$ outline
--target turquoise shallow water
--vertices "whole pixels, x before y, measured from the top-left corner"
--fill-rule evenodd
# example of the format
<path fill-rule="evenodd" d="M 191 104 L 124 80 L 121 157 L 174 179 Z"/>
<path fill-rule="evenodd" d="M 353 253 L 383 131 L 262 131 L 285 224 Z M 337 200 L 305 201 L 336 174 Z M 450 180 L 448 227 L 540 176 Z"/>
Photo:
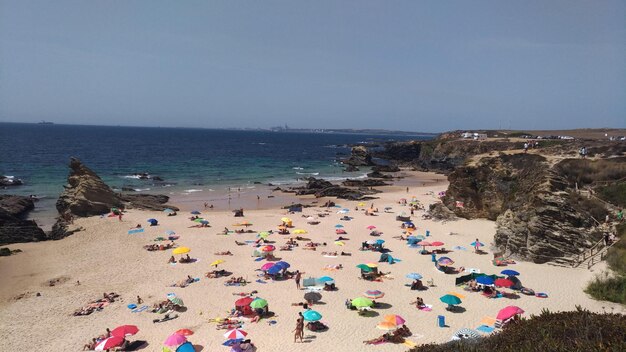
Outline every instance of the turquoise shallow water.
<path fill-rule="evenodd" d="M 373 141 L 419 139 L 419 137 L 316 133 L 286 133 L 197 129 L 18 124 L 0 123 L 0 174 L 13 176 L 24 181 L 25 185 L 4 190 L 0 192 L 25 195 L 34 194 L 43 198 L 39 205 L 41 211 L 52 208 L 65 183 L 68 172 L 67 164 L 71 156 L 78 157 L 112 187 L 120 189 L 124 187 L 155 193 L 188 193 L 196 191 L 224 190 L 229 187 L 248 187 L 257 182 L 279 184 L 291 183 L 302 177 L 312 176 L 333 179 L 359 176 L 364 173 L 345 173 L 337 159 L 350 153 L 345 144 Z M 132 175 L 144 172 L 161 177 L 164 181 L 140 180 Z"/>

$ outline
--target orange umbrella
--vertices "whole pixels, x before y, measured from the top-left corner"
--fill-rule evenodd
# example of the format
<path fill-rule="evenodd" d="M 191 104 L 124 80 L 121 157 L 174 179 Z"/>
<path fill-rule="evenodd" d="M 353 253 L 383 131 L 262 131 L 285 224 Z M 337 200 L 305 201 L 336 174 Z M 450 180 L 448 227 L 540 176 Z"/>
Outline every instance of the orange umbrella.
<path fill-rule="evenodd" d="M 188 329 L 180 329 L 175 332 L 175 333 L 181 335 L 186 336 L 193 335 L 194 333 L 192 330 Z"/>

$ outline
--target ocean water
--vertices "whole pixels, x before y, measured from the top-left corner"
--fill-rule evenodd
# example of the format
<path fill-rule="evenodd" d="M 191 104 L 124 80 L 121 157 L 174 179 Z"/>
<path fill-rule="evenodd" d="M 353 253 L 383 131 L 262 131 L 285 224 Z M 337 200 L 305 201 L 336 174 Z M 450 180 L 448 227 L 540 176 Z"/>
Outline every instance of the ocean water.
<path fill-rule="evenodd" d="M 93 170 L 109 185 L 118 189 L 125 187 L 148 193 L 179 194 L 219 191 L 229 187 L 244 188 L 255 188 L 255 182 L 279 184 L 295 183 L 299 178 L 311 176 L 334 179 L 363 176 L 366 170 L 355 173 L 346 173 L 337 159 L 349 155 L 350 151 L 346 144 L 374 141 L 424 139 L 419 137 L 316 133 L 284 133 L 257 131 L 242 131 L 199 129 L 53 125 L 0 123 L 0 174 L 22 179 L 26 184 L 0 191 L 4 193 L 27 195 L 33 194 L 42 197 L 38 209 L 53 209 L 56 199 L 63 189 L 68 173 L 68 163 L 71 156 L 77 157 Z M 164 181 L 140 180 L 134 174 L 144 172 L 160 177 Z"/>

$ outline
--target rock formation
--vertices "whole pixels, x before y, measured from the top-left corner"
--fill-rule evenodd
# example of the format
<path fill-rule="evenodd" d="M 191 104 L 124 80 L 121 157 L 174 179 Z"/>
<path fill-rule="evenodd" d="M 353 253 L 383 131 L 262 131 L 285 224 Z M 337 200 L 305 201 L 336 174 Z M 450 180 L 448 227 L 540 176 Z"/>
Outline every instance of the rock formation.
<path fill-rule="evenodd" d="M 374 187 L 391 185 L 379 179 L 349 179 L 347 180 L 342 182 L 343 185 L 349 187 Z"/>
<path fill-rule="evenodd" d="M 46 236 L 43 230 L 32 220 L 23 220 L 22 218 L 30 210 L 34 207 L 33 201 L 26 197 L 6 195 L 0 197 L 0 244 L 5 244 L 40 241 L 45 240 Z"/>
<path fill-rule="evenodd" d="M 373 166 L 374 164 L 372 160 L 372 155 L 365 146 L 355 146 L 351 148 L 351 154 L 349 158 L 342 162 L 347 165 L 358 166 Z"/>
<path fill-rule="evenodd" d="M 23 180 L 19 179 L 9 176 L 4 176 L 0 175 L 0 186 L 6 187 L 11 186 L 18 186 L 23 184 Z"/>
<path fill-rule="evenodd" d="M 311 177 L 307 179 L 307 183 L 305 186 L 297 187 L 292 187 L 288 190 L 282 190 L 286 192 L 293 192 L 297 195 L 314 195 L 317 197 L 336 197 L 341 199 L 354 200 L 360 200 L 373 199 L 367 196 L 378 193 L 378 191 L 372 190 L 362 187 L 356 189 L 344 187 L 338 185 L 334 185 L 328 181 Z"/>

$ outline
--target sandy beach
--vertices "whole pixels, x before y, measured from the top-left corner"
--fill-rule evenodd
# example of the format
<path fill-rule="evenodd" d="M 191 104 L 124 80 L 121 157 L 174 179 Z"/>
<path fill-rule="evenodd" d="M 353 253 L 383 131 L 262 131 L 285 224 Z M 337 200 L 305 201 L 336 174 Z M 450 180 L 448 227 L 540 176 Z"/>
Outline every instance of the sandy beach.
<path fill-rule="evenodd" d="M 304 203 L 319 202 L 301 213 L 289 214 L 275 205 L 281 203 L 278 193 L 269 208 L 245 211 L 245 218 L 235 218 L 230 210 L 203 210 L 201 197 L 184 204 L 178 216 L 168 218 L 163 212 L 127 211 L 121 221 L 115 217 L 94 217 L 76 220 L 74 225 L 85 229 L 61 241 L 9 245 L 11 249 L 21 249 L 24 253 L 0 258 L 0 350 L 78 351 L 92 338 L 123 324 L 137 325 L 141 331 L 129 340 L 146 340 L 148 344 L 144 351 L 161 351 L 165 339 L 176 330 L 187 327 L 196 333 L 188 338 L 201 351 L 229 351 L 222 345 L 224 330 L 219 330 L 208 319 L 224 317 L 240 297 L 233 293 L 256 291 L 269 302 L 269 309 L 276 316 L 256 323 L 245 323 L 243 328 L 259 351 L 347 351 L 361 350 L 382 351 L 406 351 L 411 343 L 446 342 L 460 328 L 477 328 L 484 317 L 494 317 L 504 306 L 515 305 L 525 309 L 525 317 L 548 309 L 552 311 L 573 310 L 579 305 L 592 311 L 626 312 L 619 304 L 594 301 L 582 291 L 586 283 L 605 268 L 602 263 L 589 270 L 536 264 L 520 261 L 505 268 L 492 265 L 495 222 L 486 220 L 459 220 L 444 223 L 420 218 L 424 211 L 416 211 L 413 220 L 417 227 L 416 234 L 430 233 L 429 240 L 444 242 L 455 267 L 473 268 L 488 274 L 499 274 L 502 269 L 516 269 L 524 286 L 547 294 L 548 298 L 520 295 L 518 299 L 499 298 L 489 299 L 454 286 L 457 275 L 444 274 L 435 268 L 429 255 L 420 255 L 419 250 L 394 237 L 402 235 L 401 222 L 395 220 L 396 212 L 409 210 L 398 203 L 399 199 L 416 197 L 425 207 L 438 201 L 437 193 L 448 188 L 444 176 L 422 173 L 410 173 L 410 177 L 398 181 L 394 186 L 380 187 L 379 199 L 367 202 L 380 210 L 375 216 L 365 216 L 364 207 L 354 210 L 359 202 L 335 200 L 342 208 L 350 209 L 351 221 L 341 221 L 336 208 L 320 208 L 326 199 L 305 198 Z M 308 233 L 300 236 L 328 245 L 318 247 L 316 251 L 303 250 L 304 242 L 292 251 L 276 251 L 274 256 L 291 264 L 290 271 L 304 271 L 303 278 L 329 276 L 334 277 L 338 290 L 334 292 L 322 291 L 322 302 L 313 306 L 329 329 L 323 332 L 305 332 L 305 343 L 293 343 L 293 332 L 300 308 L 290 304 L 303 301 L 304 290 L 297 290 L 294 280 L 257 282 L 258 269 L 267 261 L 254 261 L 252 244 L 240 246 L 234 243 L 256 240 L 256 233 L 276 229 L 285 215 L 293 219 L 294 229 L 305 229 Z M 146 311 L 134 313 L 127 307 L 139 294 L 148 305 L 164 300 L 169 292 L 184 300 L 187 310 L 176 319 L 156 324 L 151 321 L 160 315 Z M 380 336 L 384 332 L 375 327 L 386 314 L 398 314 L 405 318 L 413 335 L 407 344 L 364 345 L 363 341 Z M 392 256 L 402 260 L 394 264 L 378 263 L 379 271 L 391 273 L 380 282 L 361 280 L 356 264 L 378 262 L 381 253 L 359 250 L 362 241 L 381 238 Z M 169 229 L 181 237 L 175 243 L 191 248 L 190 256 L 198 261 L 188 264 L 167 264 L 171 251 L 147 252 L 142 246 L 153 243 Z M 364 317 L 345 307 L 344 300 L 361 296 L 365 290 L 382 290 L 386 295 L 376 301 L 386 303 L 371 316 Z M 218 267 L 253 282 L 242 287 L 228 287 L 223 284 L 228 278 L 205 279 L 204 274 L 213 269 L 209 264 L 218 258 L 226 261 Z M 119 300 L 88 316 L 72 316 L 73 312 L 91 301 L 102 297 L 103 292 L 115 292 L 121 296 Z M 464 312 L 450 313 L 438 298 L 450 292 L 462 293 Z M 412 282 L 404 276 L 412 272 L 419 273 L 436 285 L 425 291 L 412 291 L 405 285 Z M 210 221 L 211 228 L 190 228 L 189 210 L 196 208 L 202 212 L 201 216 Z M 236 229 L 232 224 L 249 221 L 255 233 L 218 235 L 225 227 Z M 336 245 L 335 224 L 342 224 L 347 232 L 343 247 Z M 185 288 L 168 287 L 188 276 L 201 279 Z M 433 311 L 420 311 L 410 304 L 418 295 Z M 471 244 L 477 238 L 486 245 L 484 256 L 474 253 Z M 289 236 L 275 233 L 268 237 L 278 247 L 284 244 Z M 143 224 L 145 232 L 130 235 L 126 232 L 137 224 Z M 326 257 L 321 252 L 351 252 L 351 256 Z M 440 328 L 437 324 L 437 315 L 444 315 L 448 327 Z M 383 233 L 380 237 L 370 237 L 370 224 Z M 159 226 L 146 227 L 148 218 L 159 219 Z M 327 266 L 340 264 L 345 268 L 338 270 L 324 270 Z M 321 222 L 317 225 L 307 225 L 308 215 Z M 214 252 L 231 251 L 233 256 L 217 256 Z M 384 207 L 392 207 L 390 212 L 383 212 Z M 54 286 L 49 285 L 50 280 L 57 280 Z"/>

